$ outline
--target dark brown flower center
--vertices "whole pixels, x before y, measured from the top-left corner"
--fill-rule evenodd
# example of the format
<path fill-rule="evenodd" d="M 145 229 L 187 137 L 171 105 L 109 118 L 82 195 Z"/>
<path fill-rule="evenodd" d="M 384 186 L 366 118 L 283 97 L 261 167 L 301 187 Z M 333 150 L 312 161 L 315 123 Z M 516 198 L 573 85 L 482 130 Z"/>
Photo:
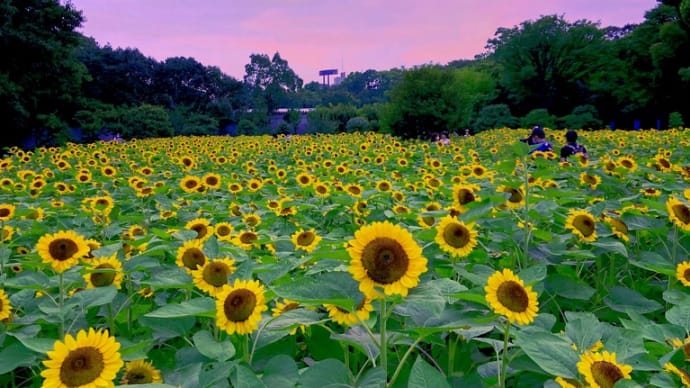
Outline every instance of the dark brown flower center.
<path fill-rule="evenodd" d="M 6 217 L 10 216 L 10 210 L 7 208 L 0 208 L 0 217 Z"/>
<path fill-rule="evenodd" d="M 102 269 L 106 269 L 106 271 L 99 272 L 95 272 L 90 275 L 90 280 L 94 287 L 100 287 L 107 286 L 113 284 L 114 279 L 116 274 L 114 268 L 111 264 L 105 263 L 106 264 L 101 264 L 96 267 L 97 270 Z"/>
<path fill-rule="evenodd" d="M 91 346 L 81 347 L 71 351 L 62 362 L 60 370 L 60 377 L 61 383 L 69 387 L 77 387 L 91 383 L 99 377 L 105 366 L 103 361 L 103 356 L 99 350 Z"/>
<path fill-rule="evenodd" d="M 605 388 L 612 388 L 616 382 L 624 376 L 621 370 L 614 364 L 604 361 L 597 361 L 592 364 L 591 369 L 592 375 L 595 381 L 600 387 Z"/>
<path fill-rule="evenodd" d="M 672 206 L 673 214 L 684 224 L 690 224 L 690 209 L 683 204 L 676 204 Z"/>
<path fill-rule="evenodd" d="M 225 263 L 219 262 L 212 262 L 204 267 L 203 273 L 203 277 L 204 281 L 211 285 L 215 287 L 220 287 L 227 283 L 227 278 L 231 271 Z"/>
<path fill-rule="evenodd" d="M 472 202 L 475 200 L 475 196 L 472 191 L 466 189 L 462 189 L 458 191 L 457 198 L 458 202 L 462 205 Z"/>
<path fill-rule="evenodd" d="M 185 187 L 189 189 L 192 189 L 196 187 L 197 186 L 197 182 L 194 180 L 188 180 L 186 181 L 185 182 Z"/>
<path fill-rule="evenodd" d="M 581 232 L 584 237 L 588 237 L 592 235 L 595 231 L 595 224 L 593 220 L 589 216 L 583 215 L 577 215 L 573 221 L 573 225 L 577 230 Z"/>
<path fill-rule="evenodd" d="M 214 186 L 218 184 L 218 179 L 215 177 L 211 176 L 206 178 L 206 184 L 210 186 Z"/>
<path fill-rule="evenodd" d="M 471 236 L 470 231 L 462 225 L 457 223 L 451 223 L 444 228 L 443 233 L 443 238 L 446 243 L 452 247 L 456 248 L 460 248 L 464 247 L 469 243 Z"/>
<path fill-rule="evenodd" d="M 125 374 L 122 379 L 123 383 L 128 385 L 143 384 L 153 383 L 153 376 L 152 371 L 148 368 L 141 367 L 137 367 L 132 369 Z"/>
<path fill-rule="evenodd" d="M 310 231 L 305 231 L 307 232 L 303 232 L 298 235 L 297 240 L 298 245 L 303 246 L 309 246 L 315 239 L 315 235 L 314 233 Z"/>
<path fill-rule="evenodd" d="M 258 239 L 257 235 L 251 232 L 245 232 L 240 235 L 240 241 L 244 244 L 251 244 Z"/>
<path fill-rule="evenodd" d="M 682 277 L 687 281 L 690 281 L 690 268 L 687 268 L 683 273 Z"/>
<path fill-rule="evenodd" d="M 204 254 L 200 249 L 196 248 L 190 248 L 185 251 L 182 257 L 182 261 L 185 267 L 192 270 L 196 270 L 198 266 L 202 266 L 206 263 L 206 258 Z"/>
<path fill-rule="evenodd" d="M 208 232 L 208 227 L 207 229 L 206 225 L 200 224 L 195 224 L 190 227 L 190 229 L 195 231 L 197 234 L 197 239 L 201 239 L 201 238 L 205 237 Z"/>
<path fill-rule="evenodd" d="M 522 193 L 518 190 L 509 187 L 508 192 L 511 194 L 508 200 L 510 202 L 514 203 L 518 203 L 522 202 L 523 198 Z"/>
<path fill-rule="evenodd" d="M 256 295 L 251 291 L 247 289 L 238 289 L 231 292 L 226 298 L 223 305 L 226 318 L 230 321 L 235 322 L 242 322 L 247 320 L 254 310 L 257 300 Z"/>
<path fill-rule="evenodd" d="M 231 233 L 231 229 L 227 226 L 225 225 L 221 225 L 216 228 L 216 233 L 221 237 L 229 235 Z"/>
<path fill-rule="evenodd" d="M 529 298 L 525 289 L 518 283 L 514 281 L 505 281 L 498 287 L 497 294 L 497 298 L 500 303 L 511 311 L 518 313 L 526 311 L 529 305 Z"/>
<path fill-rule="evenodd" d="M 366 245 L 362 253 L 362 263 L 369 277 L 376 282 L 382 284 L 389 284 L 393 283 L 402 277 L 407 271 L 409 264 L 409 257 L 400 243 L 392 238 L 384 237 L 378 237 Z"/>
<path fill-rule="evenodd" d="M 54 260 L 62 261 L 67 260 L 71 258 L 78 252 L 79 248 L 76 242 L 68 238 L 60 238 L 53 241 L 49 244 L 49 252 L 51 256 Z"/>

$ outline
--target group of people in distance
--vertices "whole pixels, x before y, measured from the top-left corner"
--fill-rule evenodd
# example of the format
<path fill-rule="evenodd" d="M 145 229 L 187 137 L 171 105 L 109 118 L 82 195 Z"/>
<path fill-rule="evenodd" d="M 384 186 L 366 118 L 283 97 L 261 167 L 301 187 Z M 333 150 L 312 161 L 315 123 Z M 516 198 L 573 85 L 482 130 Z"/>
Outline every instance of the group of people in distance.
<path fill-rule="evenodd" d="M 566 131 L 566 144 L 560 150 L 560 162 L 566 162 L 569 156 L 578 154 L 581 158 L 588 159 L 589 157 L 588 152 L 584 146 L 577 143 L 578 136 L 576 131 L 572 130 Z M 540 151 L 544 152 L 553 150 L 552 145 L 546 141 L 546 137 L 544 129 L 540 126 L 535 126 L 532 131 L 529 137 L 520 140 L 531 146 L 534 146 L 529 153 Z"/>

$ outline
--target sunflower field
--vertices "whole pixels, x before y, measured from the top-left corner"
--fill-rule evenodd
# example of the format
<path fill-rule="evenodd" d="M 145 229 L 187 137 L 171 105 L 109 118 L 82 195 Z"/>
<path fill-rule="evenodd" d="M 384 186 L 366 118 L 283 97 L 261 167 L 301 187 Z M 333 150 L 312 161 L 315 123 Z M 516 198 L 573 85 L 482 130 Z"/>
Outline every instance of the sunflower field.
<path fill-rule="evenodd" d="M 0 162 L 0 387 L 94 387 L 139 384 L 143 387 L 540 387 L 690 387 L 690 129 L 579 132 L 591 158 L 559 161 L 558 148 L 565 144 L 564 131 L 548 131 L 556 152 L 534 152 L 519 140 L 528 130 L 497 129 L 469 137 L 453 137 L 450 145 L 405 140 L 374 133 L 280 137 L 183 137 L 88 144 L 23 151 L 14 147 Z"/>

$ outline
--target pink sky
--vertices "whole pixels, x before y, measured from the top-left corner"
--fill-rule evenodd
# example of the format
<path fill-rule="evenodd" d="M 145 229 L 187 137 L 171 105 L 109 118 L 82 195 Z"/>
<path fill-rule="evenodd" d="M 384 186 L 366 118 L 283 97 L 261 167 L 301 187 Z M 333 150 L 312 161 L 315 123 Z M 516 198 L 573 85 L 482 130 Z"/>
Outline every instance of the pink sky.
<path fill-rule="evenodd" d="M 535 20 L 544 15 L 561 14 L 570 22 L 581 19 L 599 22 L 602 27 L 642 22 L 646 11 L 658 5 L 654 0 L 338 0 L 70 0 L 75 8 L 82 11 L 85 20 L 80 32 L 95 39 L 102 46 L 109 43 L 113 48 L 137 48 L 146 56 L 161 60 L 171 57 L 191 57 L 208 66 L 217 66 L 225 73 L 241 80 L 252 53 L 273 55 L 276 51 L 305 82 L 320 81 L 318 70 L 334 68 L 348 72 L 408 67 L 429 63 L 445 64 L 455 59 L 470 59 L 483 51 L 486 43 L 500 27 L 513 27 L 527 20 Z"/>

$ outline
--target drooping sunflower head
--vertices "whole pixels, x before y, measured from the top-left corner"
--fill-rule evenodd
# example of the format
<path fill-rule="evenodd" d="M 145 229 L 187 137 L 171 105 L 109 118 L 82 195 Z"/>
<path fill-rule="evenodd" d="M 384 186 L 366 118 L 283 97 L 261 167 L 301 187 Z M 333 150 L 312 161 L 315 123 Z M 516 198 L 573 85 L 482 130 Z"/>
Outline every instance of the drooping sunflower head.
<path fill-rule="evenodd" d="M 213 235 L 213 226 L 211 226 L 210 220 L 203 218 L 197 218 L 186 223 L 185 228 L 186 229 L 195 231 L 197 234 L 196 239 L 203 241 L 207 240 L 209 238 Z"/>
<path fill-rule="evenodd" d="M 291 239 L 296 249 L 300 249 L 309 252 L 313 252 L 317 245 L 321 240 L 322 238 L 316 233 L 314 229 L 309 230 L 299 230 L 291 235 Z"/>
<path fill-rule="evenodd" d="M 666 205 L 669 215 L 670 220 L 678 227 L 684 231 L 690 232 L 690 208 L 687 204 L 675 197 L 672 196 L 667 200 Z"/>
<path fill-rule="evenodd" d="M 207 260 L 206 256 L 203 251 L 203 242 L 197 239 L 193 239 L 185 242 L 182 247 L 179 248 L 177 252 L 176 263 L 179 267 L 183 268 L 188 272 L 195 270 L 205 264 Z"/>
<path fill-rule="evenodd" d="M 464 209 L 464 205 L 476 201 L 480 199 L 476 194 L 479 190 L 479 186 L 472 184 L 459 184 L 453 186 L 453 207 L 460 209 Z"/>
<path fill-rule="evenodd" d="M 498 271 L 489 277 L 485 287 L 486 299 L 492 309 L 498 314 L 505 316 L 510 323 L 517 323 L 520 325 L 526 325 L 532 322 L 538 313 L 538 302 L 536 293 L 532 291 L 531 286 L 525 286 L 522 280 L 509 269 L 503 269 L 503 271 Z"/>
<path fill-rule="evenodd" d="M 44 377 L 43 387 L 113 387 L 113 381 L 123 364 L 119 351 L 120 344 L 105 331 L 95 331 L 90 327 L 88 331 L 80 330 L 75 339 L 72 335 L 66 334 L 64 342 L 56 340 L 53 350 L 47 352 L 48 359 L 43 362 L 47 369 L 43 370 L 40 375 Z"/>
<path fill-rule="evenodd" d="M 676 376 L 680 379 L 680 383 L 685 387 L 690 387 L 690 374 L 684 370 L 680 369 L 674 365 L 670 363 L 664 363 L 664 370 L 671 374 Z"/>
<path fill-rule="evenodd" d="M 611 230 L 615 236 L 626 242 L 629 242 L 628 228 L 626 224 L 620 218 L 607 216 L 604 219 L 606 223 L 610 226 Z"/>
<path fill-rule="evenodd" d="M 51 265 L 56 272 L 60 273 L 70 268 L 77 263 L 79 259 L 87 255 L 90 250 L 85 238 L 73 231 L 60 231 L 53 234 L 46 234 L 39 239 L 37 245 L 37 250 L 43 262 Z"/>
<path fill-rule="evenodd" d="M 9 297 L 2 288 L 1 290 L 0 288 L 0 321 L 3 321 L 7 319 L 11 316 L 11 313 L 12 307 L 10 303 Z"/>
<path fill-rule="evenodd" d="M 597 238 L 595 217 L 586 210 L 575 210 L 571 209 L 570 214 L 566 220 L 565 228 L 572 230 L 573 234 L 579 237 L 580 240 L 587 242 L 594 242 Z"/>
<path fill-rule="evenodd" d="M 437 227 L 437 234 L 435 240 L 438 243 L 442 250 L 454 257 L 465 257 L 470 254 L 477 244 L 476 238 L 478 233 L 474 228 L 474 224 L 467 225 L 462 221 L 458 221 L 455 217 L 447 216 L 442 219 Z"/>
<path fill-rule="evenodd" d="M 125 363 L 125 371 L 120 381 L 121 385 L 151 384 L 158 384 L 163 382 L 160 371 L 154 367 L 151 362 L 144 360 L 136 360 Z"/>
<path fill-rule="evenodd" d="M 258 328 L 258 324 L 261 319 L 261 313 L 268 309 L 265 301 L 264 292 L 264 288 L 257 280 L 241 280 L 237 279 L 232 285 L 226 285 L 216 296 L 216 323 L 218 327 L 223 329 L 229 334 L 249 334 Z"/>
<path fill-rule="evenodd" d="M 590 174 L 586 172 L 582 172 L 580 175 L 580 183 L 583 185 L 589 185 L 591 189 L 595 190 L 601 182 L 601 177 L 598 177 L 600 176 L 594 174 Z"/>
<path fill-rule="evenodd" d="M 427 270 L 427 259 L 422 256 L 422 250 L 415 240 L 410 232 L 399 226 L 387 222 L 377 222 L 361 227 L 355 234 L 354 239 L 350 240 L 347 249 L 351 259 L 349 271 L 360 284 L 360 290 L 366 295 L 372 298 L 376 298 L 380 295 L 375 288 L 380 286 L 386 295 L 398 294 L 404 296 L 408 294 L 409 288 L 415 287 L 419 282 L 419 276 Z"/>
<path fill-rule="evenodd" d="M 515 188 L 508 186 L 502 185 L 497 188 L 497 192 L 502 192 L 508 194 L 506 200 L 505 204 L 509 207 L 515 209 L 524 206 L 525 202 L 525 197 L 523 187 Z"/>
<path fill-rule="evenodd" d="M 677 278 L 684 286 L 689 287 L 690 287 L 690 261 L 685 261 L 678 264 L 676 270 L 676 274 Z"/>
<path fill-rule="evenodd" d="M 610 388 L 614 386 L 616 382 L 622 379 L 631 379 L 630 372 L 632 372 L 632 367 L 624 364 L 619 364 L 616 360 L 616 353 L 610 353 L 607 351 L 593 353 L 589 351 L 581 355 L 580 360 L 577 364 L 578 371 L 584 376 L 586 382 L 593 387 Z"/>
<path fill-rule="evenodd" d="M 225 258 L 212 260 L 207 262 L 202 266 L 192 272 L 193 281 L 196 286 L 203 291 L 207 292 L 212 297 L 218 294 L 222 289 L 224 285 L 228 284 L 228 278 L 235 270 L 235 260 L 228 257 Z"/>
<path fill-rule="evenodd" d="M 103 287 L 113 285 L 118 289 L 120 289 L 123 278 L 122 267 L 122 263 L 117 259 L 116 255 L 109 257 L 105 257 L 95 258 L 88 263 L 88 272 L 82 276 L 87 284 L 87 288 L 92 288 Z"/>

